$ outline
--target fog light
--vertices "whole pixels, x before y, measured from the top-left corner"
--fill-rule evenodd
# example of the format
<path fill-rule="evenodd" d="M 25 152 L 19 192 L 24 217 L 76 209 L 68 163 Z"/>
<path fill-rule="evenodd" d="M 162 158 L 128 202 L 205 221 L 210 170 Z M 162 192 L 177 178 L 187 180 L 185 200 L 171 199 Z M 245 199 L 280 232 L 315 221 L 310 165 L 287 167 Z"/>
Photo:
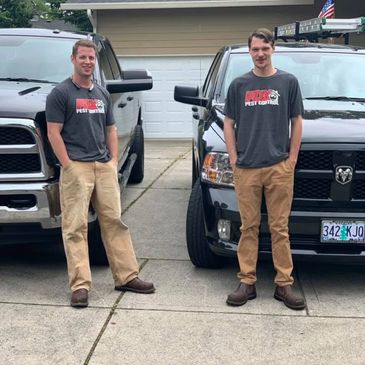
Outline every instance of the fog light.
<path fill-rule="evenodd" d="M 222 240 L 230 240 L 231 224 L 232 223 L 228 220 L 226 220 L 220 219 L 218 222 L 217 227 L 219 238 Z"/>

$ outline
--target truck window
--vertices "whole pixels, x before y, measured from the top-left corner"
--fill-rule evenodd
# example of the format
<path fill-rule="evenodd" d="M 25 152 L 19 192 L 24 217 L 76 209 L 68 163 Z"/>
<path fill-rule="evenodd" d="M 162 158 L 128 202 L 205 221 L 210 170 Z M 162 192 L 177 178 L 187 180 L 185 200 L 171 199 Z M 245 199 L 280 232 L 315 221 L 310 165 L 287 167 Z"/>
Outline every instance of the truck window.
<path fill-rule="evenodd" d="M 120 66 L 118 61 L 109 43 L 107 41 L 103 43 L 103 44 L 111 69 L 113 75 L 113 79 L 115 79 L 116 80 L 121 78 Z"/>

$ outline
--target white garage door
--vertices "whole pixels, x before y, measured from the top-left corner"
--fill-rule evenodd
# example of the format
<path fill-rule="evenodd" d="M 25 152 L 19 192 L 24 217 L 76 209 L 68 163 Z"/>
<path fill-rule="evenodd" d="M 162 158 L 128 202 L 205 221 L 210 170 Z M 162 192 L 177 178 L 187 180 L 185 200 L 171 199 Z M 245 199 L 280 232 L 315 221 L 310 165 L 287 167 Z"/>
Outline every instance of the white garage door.
<path fill-rule="evenodd" d="M 195 85 L 202 85 L 212 60 L 213 56 L 190 56 L 188 57 L 137 57 L 123 58 L 121 62 L 123 68 L 143 68 L 147 69 L 151 72 L 153 79 L 153 89 L 149 91 L 143 92 L 143 115 L 145 136 L 148 138 L 192 138 L 192 117 L 191 106 L 175 102 L 173 98 L 174 86 L 178 84 L 197 86 Z"/>

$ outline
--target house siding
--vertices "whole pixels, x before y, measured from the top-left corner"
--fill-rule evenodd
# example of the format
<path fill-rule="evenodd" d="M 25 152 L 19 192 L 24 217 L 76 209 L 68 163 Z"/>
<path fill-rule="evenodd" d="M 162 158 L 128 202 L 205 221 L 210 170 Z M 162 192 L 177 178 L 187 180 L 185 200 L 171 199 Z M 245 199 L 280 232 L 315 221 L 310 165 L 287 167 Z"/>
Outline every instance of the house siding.
<path fill-rule="evenodd" d="M 276 6 L 274 7 L 253 7 L 209 9 L 171 9 L 149 10 L 105 10 L 97 12 L 98 26 L 97 31 L 107 36 L 112 42 L 117 54 L 121 56 L 140 56 L 213 55 L 222 45 L 236 43 L 245 43 L 250 32 L 259 27 L 264 27 L 272 29 L 277 25 L 285 24 L 298 20 L 313 17 L 313 6 Z"/>

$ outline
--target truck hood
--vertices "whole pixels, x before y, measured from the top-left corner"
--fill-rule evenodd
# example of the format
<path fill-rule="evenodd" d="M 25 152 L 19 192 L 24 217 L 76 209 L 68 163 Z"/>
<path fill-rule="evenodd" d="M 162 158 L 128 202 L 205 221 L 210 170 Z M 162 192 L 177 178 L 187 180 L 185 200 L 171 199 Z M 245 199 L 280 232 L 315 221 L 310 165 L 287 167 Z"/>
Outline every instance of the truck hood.
<path fill-rule="evenodd" d="M 364 143 L 365 139 L 365 103 L 361 102 L 310 100 L 304 100 L 303 132 L 302 143 Z M 211 125 L 216 134 L 223 140 L 223 121 L 224 117 L 222 105 L 213 106 L 216 122 Z"/>
<path fill-rule="evenodd" d="M 36 114 L 45 110 L 46 97 L 57 84 L 34 82 L 24 82 L 0 81 L 0 117 L 21 118 L 26 118 L 35 119 Z"/>

